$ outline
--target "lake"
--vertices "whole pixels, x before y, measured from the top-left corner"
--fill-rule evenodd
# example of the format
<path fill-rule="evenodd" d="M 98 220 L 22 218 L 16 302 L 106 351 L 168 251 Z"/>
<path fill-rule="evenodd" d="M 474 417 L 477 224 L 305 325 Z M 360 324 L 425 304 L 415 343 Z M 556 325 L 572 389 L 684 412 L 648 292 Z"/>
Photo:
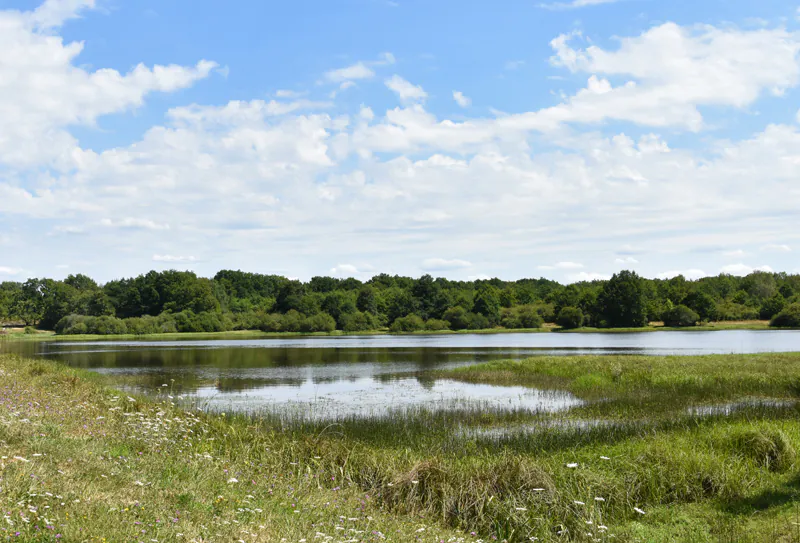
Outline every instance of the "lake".
<path fill-rule="evenodd" d="M 521 408 L 552 413 L 581 403 L 568 393 L 465 383 L 427 377 L 424 372 L 500 359 L 518 359 L 541 355 L 616 354 L 685 355 L 800 351 L 800 331 L 763 331 L 733 330 L 717 331 L 629 333 L 547 333 L 269 338 L 259 340 L 42 342 L 0 342 L 0 352 L 14 352 L 32 357 L 43 357 L 120 378 L 121 387 L 147 394 L 161 388 L 164 394 L 194 400 L 208 409 L 247 411 L 276 408 L 302 411 L 318 418 L 382 414 L 395 408 L 420 407 L 434 408 L 475 404 L 505 409 Z"/>

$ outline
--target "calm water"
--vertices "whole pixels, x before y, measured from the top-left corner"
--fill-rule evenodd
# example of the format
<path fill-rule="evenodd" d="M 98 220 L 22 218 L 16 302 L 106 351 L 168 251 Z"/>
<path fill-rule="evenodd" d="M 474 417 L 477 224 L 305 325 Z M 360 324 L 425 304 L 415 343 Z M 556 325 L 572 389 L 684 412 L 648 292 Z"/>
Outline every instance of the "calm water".
<path fill-rule="evenodd" d="M 607 354 L 675 354 L 679 355 L 800 351 L 800 331 L 716 331 L 712 332 L 674 332 L 623 334 L 521 334 L 281 338 L 254 340 L 0 343 L 0 350 L 54 359 L 74 366 L 121 377 L 136 376 L 138 391 L 152 391 L 166 383 L 173 395 L 188 395 L 215 409 L 256 410 L 265 407 L 295 407 L 314 411 L 323 416 L 354 414 L 378 414 L 391 409 L 412 406 L 441 406 L 474 402 L 501 407 L 556 411 L 578 404 L 578 400 L 570 395 L 515 387 L 477 385 L 427 378 L 425 370 L 449 368 L 497 359 L 517 359 L 540 355 Z"/>

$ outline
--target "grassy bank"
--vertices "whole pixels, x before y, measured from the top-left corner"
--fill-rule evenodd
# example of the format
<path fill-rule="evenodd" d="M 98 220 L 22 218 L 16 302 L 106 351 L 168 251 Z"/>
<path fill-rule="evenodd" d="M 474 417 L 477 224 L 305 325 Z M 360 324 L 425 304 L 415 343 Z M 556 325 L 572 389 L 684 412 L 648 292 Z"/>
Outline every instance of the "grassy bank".
<path fill-rule="evenodd" d="M 574 424 L 577 415 L 461 408 L 435 412 L 422 409 L 369 418 L 321 422 L 269 412 L 258 418 L 206 414 L 173 404 L 167 386 L 156 399 L 132 398 L 108 388 L 103 378 L 47 362 L 2 356 L 0 360 L 0 505 L 6 520 L 0 524 L 0 537 L 20 541 L 238 541 L 251 542 L 310 541 L 524 541 L 759 542 L 800 542 L 800 475 L 796 452 L 800 446 L 800 413 L 795 404 L 749 406 L 729 416 L 691 414 L 678 401 L 670 418 L 614 420 L 603 424 Z M 470 377 L 463 370 L 452 375 L 477 380 L 523 379 L 526 384 L 569 390 L 588 399 L 596 398 L 579 373 L 609 377 L 597 381 L 607 403 L 631 397 L 642 399 L 689 384 L 687 396 L 702 401 L 738 395 L 793 398 L 800 355 L 759 355 L 748 363 L 747 357 L 631 358 L 626 357 L 560 358 L 565 370 L 553 360 L 527 361 L 518 366 L 486 365 Z"/>

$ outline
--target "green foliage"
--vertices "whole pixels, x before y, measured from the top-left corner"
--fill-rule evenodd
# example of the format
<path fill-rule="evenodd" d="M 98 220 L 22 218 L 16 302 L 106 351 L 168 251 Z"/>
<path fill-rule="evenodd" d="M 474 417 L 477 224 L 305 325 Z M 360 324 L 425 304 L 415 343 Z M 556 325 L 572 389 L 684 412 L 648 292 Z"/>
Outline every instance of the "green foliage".
<path fill-rule="evenodd" d="M 356 311 L 343 316 L 341 322 L 341 329 L 346 332 L 363 332 L 377 329 L 379 325 L 375 316 L 369 312 Z"/>
<path fill-rule="evenodd" d="M 568 306 L 560 310 L 556 319 L 556 324 L 565 329 L 576 329 L 582 327 L 584 322 L 584 315 L 580 308 Z"/>
<path fill-rule="evenodd" d="M 800 303 L 793 303 L 789 305 L 771 320 L 770 326 L 775 327 L 793 327 L 795 328 L 800 327 Z"/>
<path fill-rule="evenodd" d="M 413 332 L 422 330 L 426 327 L 424 321 L 417 315 L 412 314 L 397 319 L 393 322 L 389 330 L 396 333 L 401 332 Z"/>
<path fill-rule="evenodd" d="M 608 281 L 581 282 L 564 286 L 547 279 L 452 281 L 427 275 L 418 279 L 380 274 L 365 283 L 354 279 L 315 277 L 306 283 L 284 277 L 223 270 L 212 279 L 201 278 L 190 272 L 168 270 L 117 280 L 101 285 L 85 275 L 71 275 L 63 281 L 33 278 L 23 283 L 0 282 L 0 321 L 52 329 L 67 315 L 120 318 L 136 334 L 191 331 L 263 330 L 273 332 L 301 332 L 304 320 L 324 312 L 332 317 L 338 330 L 357 332 L 379 329 L 413 313 L 439 329 L 447 321 L 451 330 L 477 330 L 500 326 L 510 329 L 538 328 L 543 322 L 555 322 L 563 308 L 576 308 L 582 312 L 584 326 L 611 327 L 642 327 L 650 320 L 667 319 L 682 305 L 697 313 L 701 321 L 751 320 L 776 316 L 800 296 L 800 275 L 758 272 L 746 277 L 723 275 L 688 282 L 682 275 L 668 280 L 647 280 L 625 270 Z M 79 330 L 90 321 L 81 321 L 60 330 Z M 102 330 L 115 330 L 119 327 L 103 326 Z"/>
<path fill-rule="evenodd" d="M 667 311 L 662 316 L 665 326 L 672 327 L 691 327 L 696 326 L 700 318 L 696 312 L 684 305 L 678 305 Z"/>
<path fill-rule="evenodd" d="M 430 319 L 425 322 L 424 330 L 433 331 L 442 331 L 450 329 L 450 323 L 444 320 L 436 319 Z"/>
<path fill-rule="evenodd" d="M 634 271 L 622 271 L 615 275 L 605 284 L 598 300 L 601 316 L 606 326 L 611 327 L 642 327 L 648 324 L 642 280 Z"/>
<path fill-rule="evenodd" d="M 309 333 L 310 332 L 333 332 L 336 328 L 336 320 L 330 315 L 324 312 L 305 318 L 300 325 L 300 331 Z"/>
<path fill-rule="evenodd" d="M 474 300 L 473 311 L 478 314 L 482 315 L 488 319 L 490 323 L 498 322 L 500 318 L 500 309 L 501 307 L 499 293 L 495 286 L 487 285 L 479 288 Z"/>

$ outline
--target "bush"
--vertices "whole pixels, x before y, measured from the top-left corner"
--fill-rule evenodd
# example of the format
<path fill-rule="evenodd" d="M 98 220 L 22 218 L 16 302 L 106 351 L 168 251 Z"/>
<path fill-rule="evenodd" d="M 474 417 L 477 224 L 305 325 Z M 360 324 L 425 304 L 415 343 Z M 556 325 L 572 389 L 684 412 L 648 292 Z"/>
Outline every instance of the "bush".
<path fill-rule="evenodd" d="M 700 320 L 700 316 L 695 311 L 684 305 L 678 305 L 664 312 L 663 316 L 662 316 L 665 326 L 672 327 L 691 327 L 696 326 L 698 321 Z"/>
<path fill-rule="evenodd" d="M 584 322 L 584 314 L 580 308 L 570 306 L 566 306 L 560 310 L 556 319 L 556 324 L 565 329 L 576 329 L 582 327 Z"/>
<path fill-rule="evenodd" d="M 474 314 L 470 313 L 470 320 L 469 329 L 474 330 L 478 330 L 487 329 L 492 327 L 490 320 L 485 316 L 481 314 Z"/>
<path fill-rule="evenodd" d="M 332 316 L 324 312 L 322 312 L 302 320 L 300 326 L 300 330 L 307 333 L 314 332 L 333 332 L 336 328 L 336 322 Z"/>
<path fill-rule="evenodd" d="M 38 333 L 36 329 L 32 326 L 26 326 L 24 329 L 24 334 L 31 335 L 37 334 Z"/>
<path fill-rule="evenodd" d="M 442 318 L 446 321 L 450 323 L 450 328 L 453 330 L 462 330 L 470 328 L 471 322 L 470 315 L 462 306 L 457 306 L 449 308 L 445 311 Z"/>
<path fill-rule="evenodd" d="M 772 319 L 770 323 L 770 327 L 800 327 L 800 303 L 792 303 Z"/>
<path fill-rule="evenodd" d="M 127 327 L 124 321 L 115 317 L 105 316 L 100 317 L 87 317 L 85 322 L 88 329 L 89 334 L 108 335 L 127 334 Z"/>
<path fill-rule="evenodd" d="M 375 316 L 366 312 L 357 311 L 355 312 L 346 314 L 341 317 L 341 329 L 347 332 L 358 332 L 374 330 L 378 328 L 378 323 Z"/>
<path fill-rule="evenodd" d="M 292 309 L 281 317 L 281 331 L 288 332 L 300 332 L 305 316 L 297 311 Z"/>
<path fill-rule="evenodd" d="M 450 330 L 450 323 L 444 320 L 436 319 L 430 319 L 425 322 L 425 330 L 434 331 Z"/>
<path fill-rule="evenodd" d="M 529 329 L 541 327 L 544 321 L 542 317 L 539 313 L 536 306 L 530 305 L 525 305 L 512 308 L 506 308 L 501 311 L 501 319 L 500 323 L 504 328 L 511 329 Z"/>
<path fill-rule="evenodd" d="M 262 316 L 260 321 L 257 326 L 259 330 L 266 332 L 278 332 L 282 331 L 283 322 L 282 315 L 273 313 Z"/>
<path fill-rule="evenodd" d="M 424 329 L 424 322 L 419 316 L 411 314 L 397 319 L 393 322 L 390 328 L 391 332 L 412 332 L 422 330 Z"/>

